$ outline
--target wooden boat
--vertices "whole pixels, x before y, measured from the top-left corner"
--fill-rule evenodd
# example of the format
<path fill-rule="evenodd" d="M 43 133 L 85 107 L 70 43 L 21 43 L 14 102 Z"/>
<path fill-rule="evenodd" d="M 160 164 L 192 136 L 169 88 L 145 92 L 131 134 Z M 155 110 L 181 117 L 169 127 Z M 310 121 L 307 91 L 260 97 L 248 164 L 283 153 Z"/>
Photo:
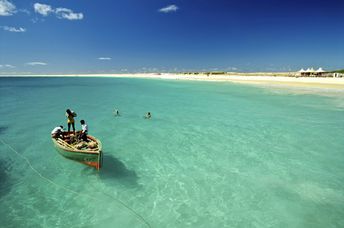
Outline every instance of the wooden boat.
<path fill-rule="evenodd" d="M 81 142 L 74 139 L 77 137 L 72 134 L 66 134 L 64 139 L 58 138 L 52 138 L 55 147 L 60 154 L 65 157 L 69 159 L 74 160 L 95 168 L 98 170 L 102 167 L 102 145 L 100 141 L 94 137 L 89 135 L 87 137 L 89 142 Z M 71 142 L 75 140 L 72 144 Z"/>

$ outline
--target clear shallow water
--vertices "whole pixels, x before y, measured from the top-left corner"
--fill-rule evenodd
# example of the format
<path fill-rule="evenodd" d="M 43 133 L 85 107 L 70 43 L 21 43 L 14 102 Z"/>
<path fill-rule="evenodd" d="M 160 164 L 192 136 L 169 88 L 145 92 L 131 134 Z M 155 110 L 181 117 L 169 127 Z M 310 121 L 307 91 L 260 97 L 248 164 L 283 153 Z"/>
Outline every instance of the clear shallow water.
<path fill-rule="evenodd" d="M 0 137 L 29 160 L 34 168 L 62 188 L 50 183 L 36 174 L 24 160 L 4 145 L 0 143 L 0 218 L 2 227 L 147 227 L 137 216 L 114 199 L 120 200 L 139 214 L 154 227 L 344 227 L 344 95 L 339 90 L 332 96 L 316 95 L 329 92 L 321 90 L 309 93 L 279 88 L 261 88 L 225 83 L 133 79 L 85 78 L 0 78 Z M 99 138 L 104 146 L 104 168 L 99 172 L 80 164 L 63 158 L 55 151 L 50 138 L 50 129 L 61 124 L 66 125 L 64 112 L 69 107 L 78 113 L 77 120 L 84 119 L 88 122 L 91 134 Z M 122 116 L 117 118 L 112 115 L 113 107 L 119 108 Z M 148 111 L 152 112 L 153 118 L 145 121 L 142 116 Z M 64 188 L 76 191 L 79 195 L 72 193 Z"/>

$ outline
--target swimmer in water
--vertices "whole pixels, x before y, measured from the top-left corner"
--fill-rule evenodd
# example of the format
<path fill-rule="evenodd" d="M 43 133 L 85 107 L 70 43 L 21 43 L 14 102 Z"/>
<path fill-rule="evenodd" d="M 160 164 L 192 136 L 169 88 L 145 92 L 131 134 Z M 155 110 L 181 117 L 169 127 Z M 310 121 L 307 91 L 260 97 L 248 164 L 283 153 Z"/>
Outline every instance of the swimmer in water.
<path fill-rule="evenodd" d="M 120 116 L 120 114 L 118 110 L 119 109 L 114 109 L 113 113 L 115 117 L 116 116 Z"/>
<path fill-rule="evenodd" d="M 144 118 L 146 119 L 150 119 L 151 117 L 151 113 L 149 112 L 148 111 Z"/>

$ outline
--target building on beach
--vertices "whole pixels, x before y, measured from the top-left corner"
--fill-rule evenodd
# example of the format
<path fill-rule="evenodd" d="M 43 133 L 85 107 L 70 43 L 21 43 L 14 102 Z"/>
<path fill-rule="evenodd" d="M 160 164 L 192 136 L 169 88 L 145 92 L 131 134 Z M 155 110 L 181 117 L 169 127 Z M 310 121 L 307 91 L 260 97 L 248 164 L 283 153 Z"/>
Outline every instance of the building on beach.
<path fill-rule="evenodd" d="M 317 70 L 316 70 L 314 74 L 317 76 L 322 76 L 326 73 L 321 67 Z"/>
<path fill-rule="evenodd" d="M 299 71 L 298 72 L 300 76 L 311 77 L 318 77 L 329 76 L 328 72 L 324 71 L 321 67 L 316 70 L 313 69 L 315 68 L 307 68 L 307 70 L 304 70 L 303 68 Z"/>

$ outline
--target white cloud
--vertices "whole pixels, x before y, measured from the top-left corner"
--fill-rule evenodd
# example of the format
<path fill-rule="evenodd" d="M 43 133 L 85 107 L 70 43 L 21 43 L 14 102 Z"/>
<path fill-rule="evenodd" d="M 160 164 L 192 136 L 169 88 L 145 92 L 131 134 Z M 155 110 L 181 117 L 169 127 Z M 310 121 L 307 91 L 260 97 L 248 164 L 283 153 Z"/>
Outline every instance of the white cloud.
<path fill-rule="evenodd" d="M 158 10 L 160 11 L 158 12 L 165 13 L 175 12 L 179 9 L 178 6 L 174 5 L 170 5 L 168 6 L 167 6 Z"/>
<path fill-rule="evenodd" d="M 30 15 L 31 14 L 29 10 L 25 9 L 19 9 L 18 12 L 24 13 L 28 15 Z"/>
<path fill-rule="evenodd" d="M 107 57 L 99 57 L 98 60 L 111 60 L 113 58 Z"/>
<path fill-rule="evenodd" d="M 83 14 L 81 13 L 74 13 L 72 10 L 64 8 L 56 8 L 55 12 L 58 18 L 62 19 L 75 20 L 79 20 L 83 19 Z"/>
<path fill-rule="evenodd" d="M 49 16 L 47 15 L 54 12 L 54 11 L 50 5 L 43 4 L 37 3 L 35 3 L 34 6 L 34 10 L 35 12 L 40 14 L 44 16 Z"/>
<path fill-rule="evenodd" d="M 16 11 L 16 6 L 10 2 L 6 0 L 0 0 L 0 16 L 9 16 L 13 15 Z"/>
<path fill-rule="evenodd" d="M 26 65 L 35 66 L 40 66 L 38 65 L 43 66 L 47 65 L 47 63 L 41 62 L 29 62 L 27 63 L 26 64 Z"/>
<path fill-rule="evenodd" d="M 5 65 L 0 65 L 0 68 L 15 68 L 15 66 L 8 64 L 3 64 Z"/>
<path fill-rule="evenodd" d="M 21 27 L 18 28 L 6 26 L 0 26 L 4 29 L 3 30 L 11 32 L 15 32 L 19 33 L 20 32 L 26 32 L 26 29 Z"/>
<path fill-rule="evenodd" d="M 84 16 L 83 13 L 74 13 L 71 9 L 63 8 L 58 8 L 54 9 L 52 6 L 44 4 L 39 3 L 35 3 L 34 6 L 34 8 L 35 12 L 40 14 L 44 16 L 48 16 L 50 14 L 54 14 L 60 19 L 75 20 L 79 20 L 83 19 Z"/>

